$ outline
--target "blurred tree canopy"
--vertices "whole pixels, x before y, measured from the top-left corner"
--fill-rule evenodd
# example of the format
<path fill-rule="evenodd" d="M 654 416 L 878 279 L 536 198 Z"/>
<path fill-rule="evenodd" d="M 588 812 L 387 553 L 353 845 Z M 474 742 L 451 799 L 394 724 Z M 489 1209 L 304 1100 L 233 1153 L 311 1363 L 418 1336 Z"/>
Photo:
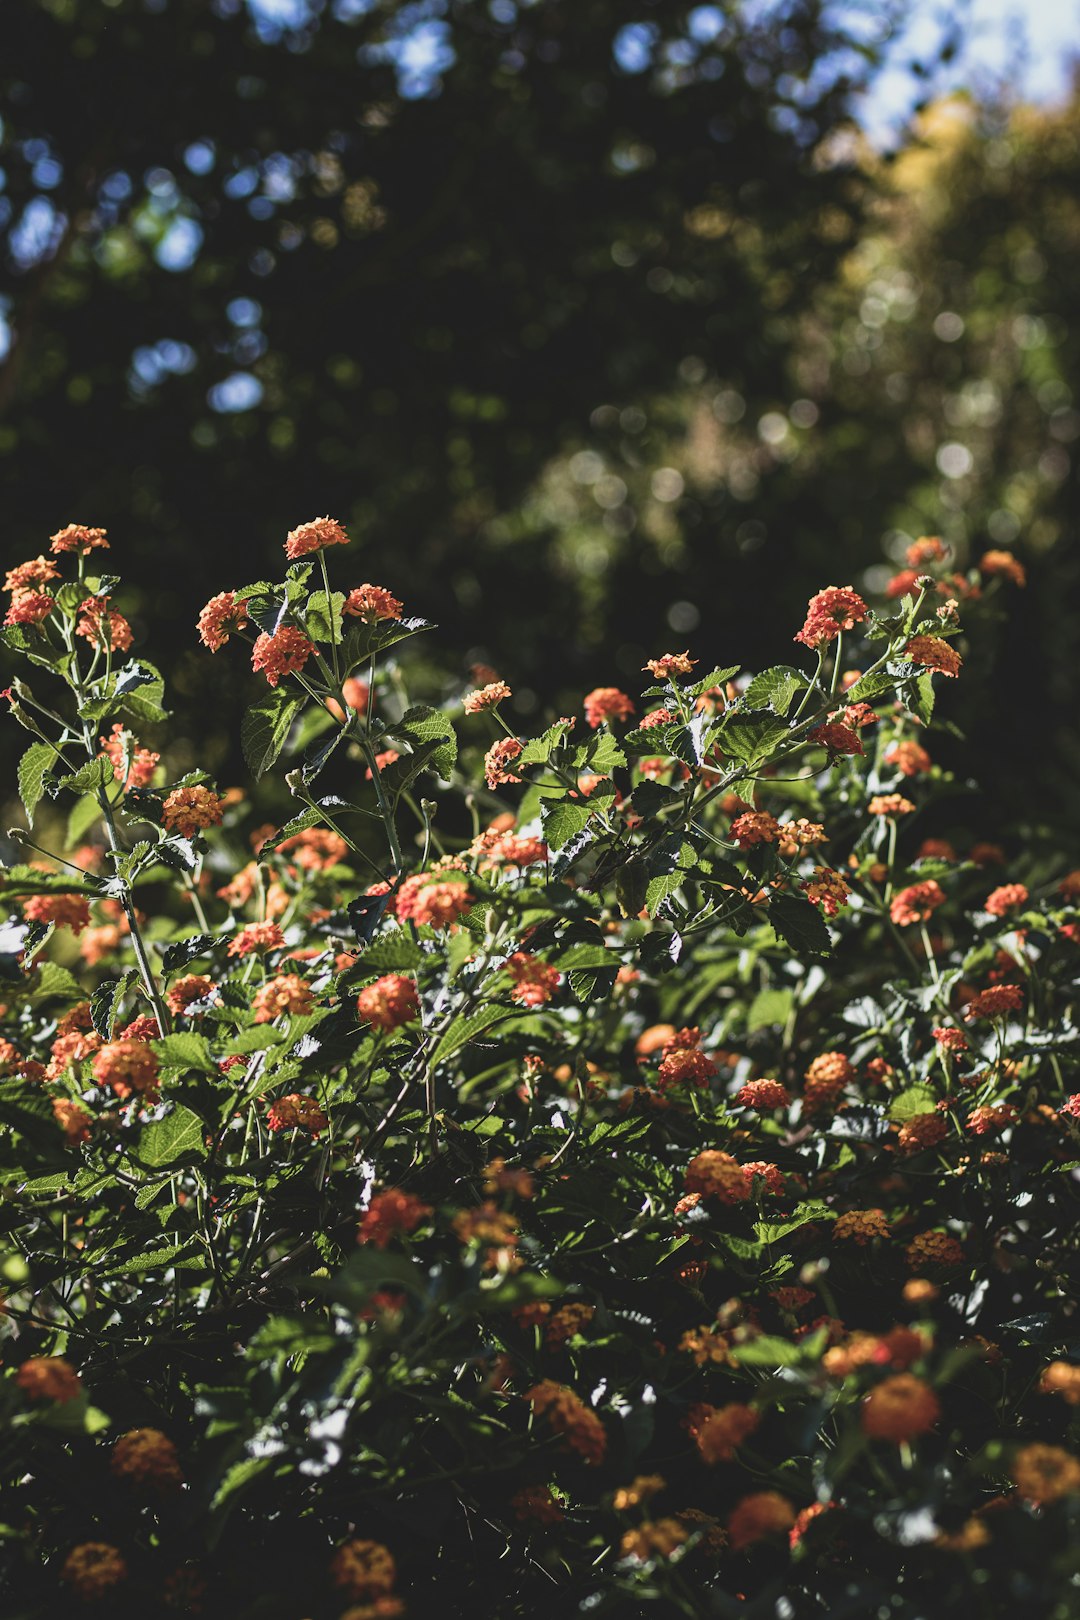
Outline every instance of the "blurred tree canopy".
<path fill-rule="evenodd" d="M 514 503 L 545 461 L 605 400 L 626 401 L 670 385 L 681 357 L 702 349 L 761 390 L 780 385 L 789 324 L 853 238 L 863 191 L 851 163 L 820 161 L 826 142 L 847 120 L 849 85 L 871 54 L 820 0 L 784 5 L 784 21 L 751 22 L 744 7 L 582 0 L 281 3 L 244 7 L 232 0 L 14 0 L 3 77 L 5 309 L 12 339 L 0 382 L 4 421 L 0 472 L 15 531 L 29 543 L 77 510 L 140 540 L 176 585 L 227 554 L 241 578 L 293 523 L 329 508 L 358 527 L 376 567 L 394 560 L 404 590 L 458 588 L 459 610 L 477 609 L 485 522 Z"/>
<path fill-rule="evenodd" d="M 142 602 L 125 601 L 172 675 L 190 730 L 224 750 L 234 680 L 193 647 L 193 616 L 210 592 L 259 575 L 291 525 L 328 510 L 360 537 L 355 576 L 384 582 L 446 628 L 442 646 L 494 662 L 513 680 L 521 708 L 633 672 L 667 640 L 721 661 L 775 656 L 776 635 L 820 584 L 861 577 L 887 535 L 945 532 L 963 562 L 993 543 L 1044 556 L 1013 635 L 1044 666 L 1044 726 L 1010 717 L 1007 680 L 994 689 L 993 724 L 1006 730 L 1012 778 L 1053 756 L 1063 777 L 1076 778 L 1077 504 L 1074 456 L 1080 114 L 953 102 L 930 109 L 893 162 L 869 151 L 851 116 L 903 7 L 800 0 L 693 5 L 658 0 L 266 0 L 10 0 L 0 79 L 4 189 L 0 197 L 0 473 L 12 556 L 30 555 L 66 520 L 105 524 Z"/>

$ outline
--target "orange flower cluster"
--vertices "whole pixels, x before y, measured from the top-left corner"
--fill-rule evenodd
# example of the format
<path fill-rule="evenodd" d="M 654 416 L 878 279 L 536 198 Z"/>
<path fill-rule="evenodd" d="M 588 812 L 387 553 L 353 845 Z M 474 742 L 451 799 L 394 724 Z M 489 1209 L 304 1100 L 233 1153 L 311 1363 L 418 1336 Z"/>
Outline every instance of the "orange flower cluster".
<path fill-rule="evenodd" d="M 1011 1472 L 1014 1483 L 1021 1496 L 1038 1505 L 1055 1502 L 1065 1496 L 1080 1493 L 1080 1460 L 1062 1448 L 1051 1444 L 1033 1443 L 1020 1448 L 1013 1457 Z"/>
<path fill-rule="evenodd" d="M 362 618 L 370 624 L 401 619 L 404 604 L 385 588 L 369 583 L 349 591 L 342 608 L 343 615 Z"/>
<path fill-rule="evenodd" d="M 677 1518 L 666 1517 L 656 1521 L 645 1520 L 641 1525 L 623 1532 L 620 1543 L 620 1556 L 638 1563 L 644 1563 L 661 1558 L 667 1558 L 689 1539 L 690 1529 Z"/>
<path fill-rule="evenodd" d="M 918 743 L 912 740 L 900 740 L 890 746 L 883 756 L 885 764 L 894 766 L 903 776 L 911 777 L 926 774 L 932 768 L 932 760 L 926 750 Z"/>
<path fill-rule="evenodd" d="M 145 1041 L 136 1039 L 120 1039 L 103 1045 L 94 1055 L 92 1065 L 94 1075 L 99 1084 L 109 1088 L 121 1099 L 137 1094 L 148 1102 L 157 1101 L 159 1060 Z"/>
<path fill-rule="evenodd" d="M 301 1129 L 307 1131 L 315 1138 L 327 1127 L 328 1119 L 325 1111 L 314 1097 L 304 1094 L 289 1094 L 273 1103 L 267 1113 L 267 1127 L 272 1133 L 288 1129 Z"/>
<path fill-rule="evenodd" d="M 1045 1368 L 1040 1378 L 1039 1388 L 1042 1393 L 1059 1395 L 1070 1406 L 1080 1405 L 1080 1367 L 1074 1364 L 1056 1360 Z"/>
<path fill-rule="evenodd" d="M 92 1123 L 91 1116 L 78 1104 L 66 1098 L 54 1097 L 51 1101 L 54 1117 L 62 1129 L 69 1144 L 74 1145 L 89 1139 Z"/>
<path fill-rule="evenodd" d="M 50 616 L 56 604 L 54 598 L 46 593 L 31 591 L 20 591 L 14 594 L 3 622 L 6 627 L 38 625 Z"/>
<path fill-rule="evenodd" d="M 1023 1007 L 1025 998 L 1023 988 L 1019 985 L 1006 983 L 989 987 L 977 993 L 968 1001 L 964 1011 L 965 1020 L 969 1022 L 981 1017 L 993 1019 L 998 1018 L 1011 1011 L 1018 1011 Z"/>
<path fill-rule="evenodd" d="M 211 826 L 220 825 L 224 817 L 225 799 L 203 785 L 175 788 L 165 799 L 162 806 L 162 821 L 168 831 L 186 839 L 192 839 L 201 831 Z"/>
<path fill-rule="evenodd" d="M 102 752 L 112 763 L 115 780 L 124 784 L 125 788 L 149 786 L 160 759 L 160 755 L 138 745 L 131 733 L 118 722 L 112 728 L 110 736 L 99 738 Z"/>
<path fill-rule="evenodd" d="M 82 1383 L 76 1371 L 65 1358 L 53 1356 L 31 1358 L 22 1363 L 15 1375 L 15 1383 L 31 1400 L 47 1399 L 62 1404 L 79 1398 L 83 1391 Z"/>
<path fill-rule="evenodd" d="M 607 1437 L 600 1419 L 570 1388 L 551 1380 L 543 1380 L 526 1392 L 525 1397 L 536 1416 L 542 1417 L 587 1464 L 596 1465 L 602 1462 L 605 1454 Z"/>
<path fill-rule="evenodd" d="M 203 608 L 198 616 L 197 625 L 200 640 L 213 654 L 226 644 L 232 633 L 245 627 L 248 622 L 244 602 L 238 602 L 233 592 L 228 591 L 214 596 Z"/>
<path fill-rule="evenodd" d="M 332 545 L 349 544 L 349 537 L 341 524 L 327 515 L 307 522 L 290 531 L 283 546 L 288 560 L 293 561 Z"/>
<path fill-rule="evenodd" d="M 868 803 L 867 810 L 870 815 L 894 817 L 913 813 L 916 807 L 912 801 L 897 793 L 873 796 Z"/>
<path fill-rule="evenodd" d="M 759 1427 L 760 1415 L 752 1406 L 741 1403 L 731 1403 L 717 1409 L 713 1408 L 696 1430 L 695 1441 L 703 1460 L 709 1464 L 733 1460 L 736 1449 Z"/>
<path fill-rule="evenodd" d="M 793 639 L 817 652 L 845 631 L 853 628 L 856 623 L 865 620 L 868 610 L 866 603 L 852 587 L 829 586 L 820 591 L 810 600 L 804 625 Z"/>
<path fill-rule="evenodd" d="M 1026 585 L 1026 571 L 1023 565 L 1012 553 L 999 549 L 990 549 L 983 554 L 978 565 L 980 572 L 990 576 L 1000 575 L 1010 579 L 1012 583 L 1022 588 Z"/>
<path fill-rule="evenodd" d="M 830 764 L 835 757 L 847 755 L 860 756 L 865 753 L 857 732 L 845 724 L 830 720 L 810 728 L 807 733 L 807 740 L 825 746 L 830 758 Z"/>
<path fill-rule="evenodd" d="M 759 1112 L 766 1112 L 789 1106 L 791 1099 L 787 1087 L 774 1079 L 760 1079 L 744 1083 L 737 1092 L 734 1100 L 743 1106 L 752 1108 Z"/>
<path fill-rule="evenodd" d="M 278 1017 L 287 1014 L 301 1016 L 310 1012 L 314 1005 L 314 997 L 311 987 L 303 977 L 297 974 L 282 974 L 269 979 L 257 990 L 253 999 L 254 1022 L 258 1024 L 271 1022 Z"/>
<path fill-rule="evenodd" d="M 292 856 L 297 868 L 309 872 L 330 870 L 346 858 L 348 846 L 340 834 L 325 828 L 314 827 L 304 829 L 281 842 L 278 846 L 278 853 L 284 856 Z"/>
<path fill-rule="evenodd" d="M 347 1541 L 338 1548 L 330 1564 L 330 1575 L 335 1585 L 344 1589 L 351 1598 L 377 1598 L 390 1594 L 396 1580 L 396 1566 L 393 1556 L 383 1544 L 367 1539 L 355 1538 Z"/>
<path fill-rule="evenodd" d="M 936 1111 L 912 1115 L 901 1126 L 897 1143 L 897 1150 L 901 1155 L 906 1156 L 934 1146 L 944 1140 L 948 1130 L 948 1125 L 944 1116 Z"/>
<path fill-rule="evenodd" d="M 3 589 L 14 596 L 32 590 L 37 586 L 47 583 L 60 577 L 60 572 L 50 558 L 40 555 L 38 557 L 17 566 L 6 573 Z"/>
<path fill-rule="evenodd" d="M 831 917 L 837 915 L 839 910 L 847 906 L 850 898 L 850 888 L 840 873 L 827 866 L 816 866 L 811 877 L 801 881 L 800 887 L 812 904 L 819 905 L 826 916 Z"/>
<path fill-rule="evenodd" d="M 501 680 L 487 684 L 482 688 L 467 693 L 462 700 L 464 713 L 471 715 L 495 709 L 503 702 L 508 700 L 512 695 L 511 687 L 505 682 Z"/>
<path fill-rule="evenodd" d="M 528 1007 L 538 1007 L 549 1001 L 562 983 L 562 976 L 555 968 L 535 955 L 519 950 L 510 955 L 506 965 L 513 982 L 511 999 L 520 1005 Z"/>
<path fill-rule="evenodd" d="M 108 549 L 107 530 L 76 524 L 70 524 L 51 536 L 50 549 L 55 556 L 64 553 L 76 553 L 87 555 L 91 550 L 101 548 Z"/>
<path fill-rule="evenodd" d="M 688 649 L 682 653 L 670 653 L 649 661 L 641 668 L 650 672 L 658 679 L 668 679 L 676 675 L 689 675 L 699 660 L 690 659 Z"/>
<path fill-rule="evenodd" d="M 23 914 L 28 921 L 52 924 L 58 927 L 68 927 L 76 937 L 90 924 L 89 902 L 85 899 L 76 895 L 56 894 L 43 894 L 28 897 L 22 904 Z"/>
<path fill-rule="evenodd" d="M 994 889 L 984 902 L 984 909 L 992 915 L 1000 918 L 1006 916 L 1008 912 L 1027 904 L 1029 897 L 1029 891 L 1025 885 L 1017 883 L 1002 885 Z"/>
<path fill-rule="evenodd" d="M 929 1230 L 917 1235 L 906 1245 L 905 1256 L 909 1269 L 917 1272 L 927 1269 L 945 1271 L 950 1270 L 961 1264 L 964 1258 L 964 1251 L 958 1240 L 950 1235 L 936 1230 Z"/>
<path fill-rule="evenodd" d="M 890 903 L 890 918 L 900 928 L 927 921 L 938 907 L 945 903 L 946 897 L 944 892 L 935 880 L 928 880 L 900 889 Z"/>
<path fill-rule="evenodd" d="M 253 646 L 252 667 L 254 671 L 263 673 L 269 686 L 276 687 L 284 676 L 301 672 L 307 661 L 316 651 L 314 643 L 296 627 L 285 625 L 272 634 L 261 632 Z"/>
<path fill-rule="evenodd" d="M 732 1156 L 720 1150 L 706 1149 L 695 1156 L 685 1171 L 684 1184 L 688 1192 L 695 1192 L 726 1204 L 732 1204 L 746 1200 L 750 1195 L 750 1189 L 741 1167 Z"/>
<path fill-rule="evenodd" d="M 110 606 L 109 597 L 90 597 L 81 602 L 75 633 L 91 642 L 96 648 L 117 651 L 125 651 L 131 647 L 134 638 L 132 629 L 126 618 Z"/>
<path fill-rule="evenodd" d="M 488 787 L 493 790 L 500 785 L 518 783 L 522 779 L 509 770 L 509 765 L 523 753 L 523 745 L 518 739 L 509 737 L 497 740 L 487 751 L 484 762 L 485 778 Z"/>
<path fill-rule="evenodd" d="M 732 1550 L 741 1551 L 770 1535 L 789 1532 L 796 1519 L 795 1509 L 789 1499 L 776 1491 L 768 1490 L 749 1494 L 739 1502 L 729 1516 L 727 1523 L 728 1536 Z"/>
<path fill-rule="evenodd" d="M 738 816 L 731 825 L 730 836 L 741 848 L 751 848 L 760 843 L 775 843 L 780 835 L 780 824 L 777 819 L 767 812 L 749 811 Z"/>
<path fill-rule="evenodd" d="M 889 1221 L 880 1207 L 843 1212 L 833 1225 L 833 1238 L 839 1241 L 852 1241 L 863 1246 L 880 1239 L 887 1239 L 890 1235 Z"/>
<path fill-rule="evenodd" d="M 212 996 L 216 991 L 217 987 L 209 977 L 202 975 L 188 975 L 174 982 L 166 994 L 166 1004 L 174 1016 L 185 1016 L 191 1006 Z"/>
<path fill-rule="evenodd" d="M 945 641 L 940 638 L 927 635 L 917 635 L 910 639 L 905 650 L 905 656 L 913 662 L 951 677 L 957 677 L 963 662 L 958 653 Z"/>
<path fill-rule="evenodd" d="M 61 1568 L 61 1579 L 73 1588 L 79 1597 L 85 1600 L 101 1599 L 127 1578 L 127 1566 L 119 1551 L 109 1543 L 89 1542 L 76 1546 L 67 1556 Z"/>
<path fill-rule="evenodd" d="M 413 980 L 402 975 L 390 974 L 380 978 L 362 990 L 357 997 L 357 1013 L 361 1020 L 383 1030 L 391 1031 L 417 1019 L 420 1014 L 417 986 Z"/>
<path fill-rule="evenodd" d="M 242 958 L 255 952 L 264 953 L 283 948 L 286 942 L 280 926 L 273 922 L 254 922 L 246 925 L 238 931 L 230 943 L 227 954 Z"/>
<path fill-rule="evenodd" d="M 183 1477 L 174 1443 L 162 1432 L 153 1428 L 142 1428 L 127 1432 L 116 1441 L 112 1451 L 111 1468 L 116 1476 L 138 1485 L 151 1486 L 160 1490 L 175 1489 L 183 1483 Z"/>
<path fill-rule="evenodd" d="M 357 1243 L 370 1244 L 384 1250 L 396 1234 L 408 1234 L 415 1230 L 421 1221 L 433 1213 L 433 1208 L 414 1195 L 393 1187 L 374 1194 L 359 1223 Z"/>
<path fill-rule="evenodd" d="M 603 723 L 614 721 L 625 722 L 635 714 L 635 706 L 630 698 L 616 687 L 600 687 L 592 690 L 584 699 L 584 710 L 587 723 L 595 730 Z"/>

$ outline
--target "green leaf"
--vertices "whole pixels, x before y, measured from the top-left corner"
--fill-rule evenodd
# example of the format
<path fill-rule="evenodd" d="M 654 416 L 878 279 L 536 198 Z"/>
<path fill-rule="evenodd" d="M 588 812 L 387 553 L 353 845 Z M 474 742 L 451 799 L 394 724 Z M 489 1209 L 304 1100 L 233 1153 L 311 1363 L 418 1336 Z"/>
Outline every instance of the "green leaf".
<path fill-rule="evenodd" d="M 245 1457 L 231 1466 L 226 1472 L 217 1488 L 210 1505 L 212 1511 L 218 1510 L 232 1498 L 274 1466 L 278 1459 L 273 1456 Z"/>
<path fill-rule="evenodd" d="M 583 831 L 593 815 L 600 809 L 606 808 L 614 796 L 614 785 L 609 783 L 601 783 L 594 790 L 589 799 L 562 799 L 545 801 L 541 814 L 544 839 L 552 849 L 560 849 Z"/>
<path fill-rule="evenodd" d="M 429 957 L 405 930 L 401 929 L 374 941 L 361 954 L 356 966 L 359 973 L 396 971 L 404 972 L 421 966 Z"/>
<path fill-rule="evenodd" d="M 347 633 L 340 652 L 343 674 L 348 675 L 354 669 L 369 662 L 372 657 L 414 635 L 437 627 L 431 622 L 415 616 L 401 620 L 384 620 L 372 625 L 362 622 L 354 625 Z"/>
<path fill-rule="evenodd" d="M 762 1335 L 732 1349 L 733 1358 L 741 1365 L 766 1367 L 793 1366 L 806 1359 L 807 1353 L 805 1341 L 793 1342 L 777 1336 Z"/>
<path fill-rule="evenodd" d="M 168 1246 L 136 1254 L 105 1268 L 101 1275 L 110 1276 L 133 1274 L 172 1267 L 192 1256 L 199 1247 L 198 1238 L 188 1237 L 182 1241 Z"/>
<path fill-rule="evenodd" d="M 94 794 L 85 794 L 76 800 L 69 814 L 65 834 L 65 847 L 70 849 L 78 845 L 92 826 L 101 818 L 102 813 L 99 801 Z"/>
<path fill-rule="evenodd" d="M 603 775 L 618 767 L 625 767 L 627 762 L 626 756 L 610 732 L 599 732 L 589 743 L 577 751 L 573 766 L 577 770 L 587 770 L 596 774 Z"/>
<path fill-rule="evenodd" d="M 892 1101 L 889 1112 L 889 1117 L 893 1122 L 902 1123 L 917 1115 L 936 1111 L 937 1095 L 934 1087 L 927 1083 L 918 1083 L 900 1092 Z"/>
<path fill-rule="evenodd" d="M 687 689 L 690 696 L 700 697 L 715 687 L 721 687 L 740 672 L 741 666 L 737 665 L 724 668 L 716 668 L 707 675 L 698 680 L 693 686 Z"/>
<path fill-rule="evenodd" d="M 119 978 L 103 981 L 93 992 L 90 998 L 91 1016 L 95 1031 L 106 1041 L 110 1040 L 118 1003 L 129 986 L 137 976 L 133 971 L 129 971 Z"/>
<path fill-rule="evenodd" d="M 198 957 L 208 954 L 213 947 L 215 940 L 213 935 L 202 933 L 195 933 L 172 943 L 164 951 L 162 961 L 163 971 L 170 973 L 187 965 Z"/>
<path fill-rule="evenodd" d="M 292 723 L 303 706 L 305 700 L 303 696 L 296 696 L 282 685 L 271 689 L 246 711 L 241 723 L 241 744 L 245 759 L 256 778 L 261 778 L 276 761 L 285 745 Z"/>
<path fill-rule="evenodd" d="M 749 683 L 742 695 L 742 702 L 747 710 L 769 708 L 779 717 L 786 718 L 795 694 L 811 685 L 809 679 L 803 671 L 791 666 L 776 666 L 762 672 Z"/>
<path fill-rule="evenodd" d="M 457 758 L 457 737 L 450 719 L 445 713 L 425 705 L 417 705 L 407 710 L 400 721 L 388 728 L 387 735 L 406 744 L 413 754 L 422 756 L 424 767 L 433 768 L 443 780 L 449 780 Z M 391 772 L 398 767 L 391 767 L 386 777 L 394 786 Z M 397 762 L 398 766 L 406 764 L 404 759 Z"/>
<path fill-rule="evenodd" d="M 41 961 L 38 968 L 36 982 L 30 994 L 31 1001 L 43 1001 L 55 998 L 77 1001 L 84 998 L 83 988 L 67 969 L 49 960 Z"/>
<path fill-rule="evenodd" d="M 791 895 L 775 895 L 769 903 L 767 916 L 776 933 L 800 955 L 825 955 L 831 951 L 831 939 L 825 923 L 817 909 L 806 899 Z"/>
<path fill-rule="evenodd" d="M 560 720 L 553 724 L 539 737 L 526 742 L 517 761 L 518 766 L 539 765 L 546 764 L 554 750 L 560 747 L 568 731 L 566 724 Z"/>
<path fill-rule="evenodd" d="M 345 600 L 344 592 L 333 591 L 329 600 L 324 589 L 311 594 L 308 598 L 304 612 L 304 627 L 311 640 L 323 643 L 342 640 L 342 610 Z"/>
<path fill-rule="evenodd" d="M 28 823 L 32 828 L 35 810 L 45 791 L 45 782 L 56 759 L 55 750 L 46 742 L 33 742 L 22 755 L 18 767 L 18 789 L 26 814 Z"/>
<path fill-rule="evenodd" d="M 430 1061 L 433 1068 L 449 1058 L 495 1023 L 511 1015 L 506 1008 L 487 1004 L 465 1017 L 457 1019 L 445 1033 L 435 1047 Z"/>
<path fill-rule="evenodd" d="M 935 703 L 935 689 L 932 676 L 928 671 L 919 675 L 907 700 L 913 712 L 924 726 L 929 725 L 932 719 Z"/>
<path fill-rule="evenodd" d="M 140 1133 L 137 1153 L 138 1159 L 151 1168 L 161 1168 L 183 1159 L 205 1159 L 207 1152 L 205 1144 L 206 1126 L 198 1115 L 182 1105 L 175 1105 L 165 1117 L 145 1125 Z"/>
<path fill-rule="evenodd" d="M 794 998 L 793 992 L 789 989 L 767 988 L 758 992 L 748 1010 L 746 1026 L 748 1033 L 774 1025 L 784 1025 L 789 1017 Z"/>
<path fill-rule="evenodd" d="M 894 676 L 883 670 L 864 675 L 843 694 L 843 701 L 847 704 L 870 701 L 896 688 L 896 680 Z"/>
<path fill-rule="evenodd" d="M 114 768 L 111 760 L 104 756 L 97 756 L 82 766 L 77 772 L 62 776 L 59 780 L 60 786 L 82 794 L 96 792 L 115 781 Z"/>
<path fill-rule="evenodd" d="M 216 1076 L 219 1072 L 205 1037 L 193 1033 L 183 1032 L 169 1035 L 152 1041 L 151 1045 L 163 1069 L 193 1069 Z"/>
<path fill-rule="evenodd" d="M 766 716 L 735 713 L 727 720 L 720 734 L 720 743 L 725 752 L 738 762 L 753 765 L 767 762 L 779 743 L 789 735 L 788 726 L 782 719 Z"/>

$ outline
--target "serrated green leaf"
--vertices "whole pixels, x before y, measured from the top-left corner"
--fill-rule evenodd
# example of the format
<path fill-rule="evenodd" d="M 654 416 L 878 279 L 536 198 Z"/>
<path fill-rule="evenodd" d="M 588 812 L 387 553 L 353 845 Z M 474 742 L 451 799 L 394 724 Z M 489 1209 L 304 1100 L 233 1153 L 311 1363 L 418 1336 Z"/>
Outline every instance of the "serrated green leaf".
<path fill-rule="evenodd" d="M 361 954 L 356 965 L 358 973 L 395 971 L 402 972 L 419 967 L 428 959 L 426 954 L 404 929 L 371 942 Z"/>
<path fill-rule="evenodd" d="M 140 1133 L 137 1151 L 138 1158 L 151 1168 L 161 1168 L 187 1158 L 205 1159 L 207 1152 L 205 1144 L 206 1126 L 198 1115 L 182 1105 L 175 1105 L 165 1117 L 146 1124 Z"/>
<path fill-rule="evenodd" d="M 918 1083 L 900 1092 L 892 1101 L 889 1112 L 890 1119 L 896 1123 L 902 1123 L 917 1115 L 936 1111 L 937 1094 L 933 1086 L 927 1083 Z"/>
<path fill-rule="evenodd" d="M 825 955 L 831 951 L 831 940 L 826 924 L 817 909 L 806 899 L 792 895 L 776 895 L 770 900 L 767 914 L 774 931 L 800 955 Z"/>
<path fill-rule="evenodd" d="M 82 794 L 96 792 L 115 781 L 114 768 L 111 760 L 104 756 L 98 756 L 84 764 L 77 772 L 59 777 L 60 786 Z"/>
<path fill-rule="evenodd" d="M 749 710 L 768 708 L 781 718 L 786 718 L 795 695 L 810 685 L 809 679 L 804 672 L 794 667 L 781 665 L 767 669 L 750 681 L 742 695 L 742 704 Z"/>
<path fill-rule="evenodd" d="M 55 750 L 46 742 L 32 742 L 20 758 L 17 775 L 19 794 L 26 813 L 28 824 L 32 827 L 36 808 L 45 791 L 45 782 L 56 760 Z"/>
<path fill-rule="evenodd" d="M 431 1056 L 431 1068 L 446 1061 L 471 1041 L 497 1022 L 510 1016 L 506 1008 L 487 1004 L 465 1017 L 457 1019 L 439 1040 Z"/>
<path fill-rule="evenodd" d="M 241 723 L 241 744 L 245 760 L 256 778 L 261 778 L 278 758 L 287 740 L 293 721 L 303 706 L 305 699 L 292 693 L 283 685 L 271 689 L 246 711 Z"/>
<path fill-rule="evenodd" d="M 598 809 L 605 809 L 614 797 L 614 785 L 609 783 L 601 783 L 594 790 L 589 799 L 563 799 L 546 801 L 541 812 L 544 839 L 552 849 L 559 850 L 583 831 Z"/>
<path fill-rule="evenodd" d="M 407 710 L 400 721 L 388 728 L 387 735 L 406 744 L 414 756 L 418 756 L 422 763 L 417 765 L 411 774 L 420 768 L 431 768 L 445 780 L 449 780 L 457 758 L 457 737 L 451 721 L 445 713 L 425 705 L 417 705 Z M 392 772 L 407 763 L 403 757 L 385 774 L 393 787 Z"/>
<path fill-rule="evenodd" d="M 204 1073 L 215 1074 L 219 1072 L 205 1037 L 187 1031 L 168 1035 L 152 1041 L 151 1046 L 163 1068 L 194 1069 Z"/>

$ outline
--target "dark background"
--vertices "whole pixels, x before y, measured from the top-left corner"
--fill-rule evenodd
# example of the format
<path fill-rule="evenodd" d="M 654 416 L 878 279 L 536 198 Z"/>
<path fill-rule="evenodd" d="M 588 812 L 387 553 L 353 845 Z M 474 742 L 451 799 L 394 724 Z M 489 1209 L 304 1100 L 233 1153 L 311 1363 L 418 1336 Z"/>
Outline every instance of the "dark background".
<path fill-rule="evenodd" d="M 243 660 L 198 649 L 192 621 L 209 594 L 280 569 L 285 531 L 324 511 L 344 521 L 360 544 L 335 560 L 339 584 L 384 583 L 443 629 L 419 651 L 430 692 L 449 692 L 481 656 L 514 684 L 521 716 L 574 702 L 594 683 L 632 683 L 645 656 L 689 643 L 706 664 L 787 660 L 807 596 L 826 583 L 881 584 L 881 560 L 924 532 L 945 535 L 965 567 L 990 546 L 1015 548 L 1032 581 L 980 646 L 949 712 L 970 733 L 1002 816 L 1067 816 L 1080 775 L 1077 437 L 1080 110 L 1031 111 L 994 97 L 930 102 L 893 154 L 872 151 L 851 115 L 889 42 L 889 8 L 814 3 L 705 7 L 660 0 L 420 0 L 285 0 L 254 10 L 234 0 L 8 0 L 2 61 L 0 465 L 6 567 L 37 553 L 67 521 L 107 526 L 141 646 L 168 674 L 181 750 L 234 774 L 239 713 L 254 685 Z"/>

